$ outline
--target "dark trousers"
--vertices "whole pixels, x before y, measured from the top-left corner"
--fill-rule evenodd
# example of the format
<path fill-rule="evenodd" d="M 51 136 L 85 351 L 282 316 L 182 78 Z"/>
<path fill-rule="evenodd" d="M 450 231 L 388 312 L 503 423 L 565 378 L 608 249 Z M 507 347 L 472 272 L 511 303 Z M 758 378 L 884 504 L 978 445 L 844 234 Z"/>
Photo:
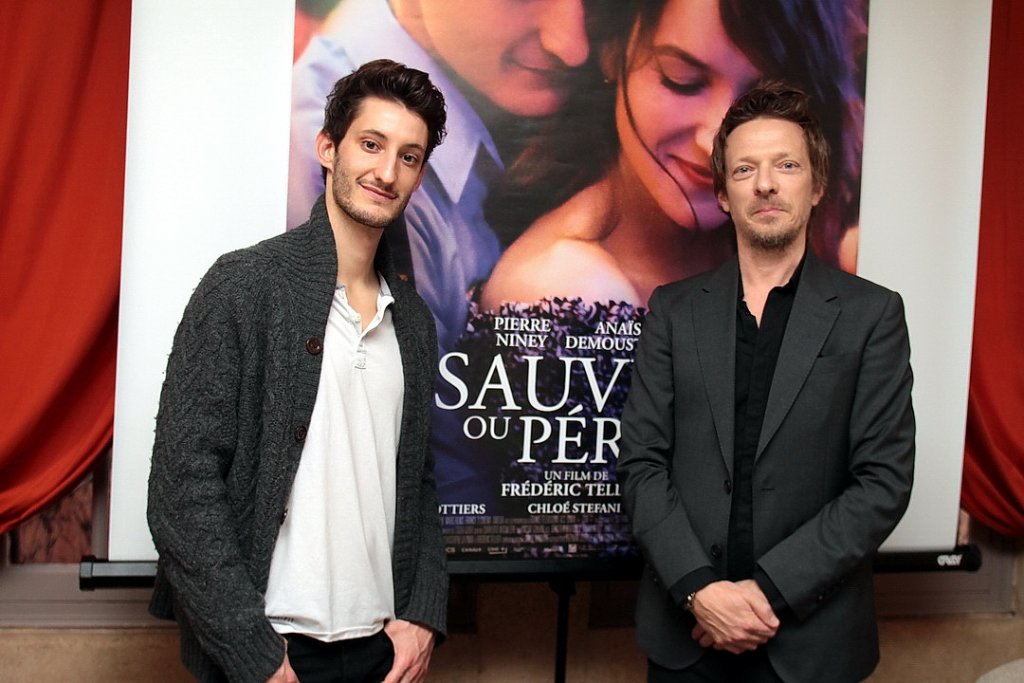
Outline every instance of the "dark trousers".
<path fill-rule="evenodd" d="M 666 669 L 649 660 L 648 665 L 648 683 L 783 683 L 782 679 L 776 674 L 764 650 L 760 649 L 738 655 L 722 651 L 710 649 L 693 665 L 683 670 Z"/>
<path fill-rule="evenodd" d="M 299 634 L 287 634 L 288 658 L 291 665 L 301 683 L 380 683 L 391 669 L 394 657 L 393 647 L 390 638 L 381 630 L 373 636 L 327 643 Z"/>

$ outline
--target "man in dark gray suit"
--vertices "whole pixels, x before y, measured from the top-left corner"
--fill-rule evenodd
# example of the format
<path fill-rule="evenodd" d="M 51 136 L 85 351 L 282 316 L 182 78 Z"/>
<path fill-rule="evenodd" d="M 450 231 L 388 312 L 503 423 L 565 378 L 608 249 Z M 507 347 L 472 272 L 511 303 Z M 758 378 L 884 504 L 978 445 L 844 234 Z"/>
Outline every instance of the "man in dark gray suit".
<path fill-rule="evenodd" d="M 774 81 L 745 92 L 730 108 L 714 141 L 712 169 L 717 197 L 736 227 L 737 257 L 714 271 L 662 287 L 654 292 L 638 349 L 631 392 L 625 409 L 618 471 L 635 536 L 646 560 L 637 604 L 637 640 L 649 659 L 648 681 L 690 681 L 843 683 L 865 679 L 878 663 L 878 642 L 873 597 L 872 562 L 875 552 L 900 519 L 908 504 L 913 475 L 915 425 L 911 400 L 912 374 L 902 300 L 897 293 L 822 264 L 807 247 L 810 214 L 827 191 L 828 147 L 803 92 Z"/>

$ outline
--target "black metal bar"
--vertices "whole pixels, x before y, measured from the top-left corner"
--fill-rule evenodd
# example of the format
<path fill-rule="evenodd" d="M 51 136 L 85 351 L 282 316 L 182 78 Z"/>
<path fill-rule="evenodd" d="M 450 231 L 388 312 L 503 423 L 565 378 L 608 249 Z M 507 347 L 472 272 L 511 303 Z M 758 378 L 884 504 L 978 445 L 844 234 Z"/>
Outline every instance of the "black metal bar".
<path fill-rule="evenodd" d="M 80 562 L 79 587 L 82 591 L 107 588 L 145 588 L 154 586 L 157 562 L 153 561 L 110 561 L 90 556 L 84 556 Z"/>
<path fill-rule="evenodd" d="M 560 578 L 550 582 L 551 587 L 558 597 L 554 683 L 565 683 L 566 677 L 569 622 L 569 609 L 571 597 L 575 594 L 575 582 L 570 578 Z"/>
<path fill-rule="evenodd" d="M 953 550 L 883 553 L 878 556 L 874 564 L 874 572 L 879 573 L 938 572 L 966 571 L 975 573 L 982 565 L 982 551 L 977 545 L 957 545 Z"/>
<path fill-rule="evenodd" d="M 449 562 L 449 573 L 454 577 L 468 577 L 488 581 L 545 581 L 554 582 L 564 579 L 570 582 L 582 580 L 625 580 L 638 578 L 641 568 L 639 560 L 614 563 L 604 561 L 544 560 L 462 561 L 454 560 Z M 882 573 L 977 571 L 982 565 L 982 550 L 974 544 L 956 546 L 950 550 L 899 552 L 884 552 L 878 555 L 874 563 L 874 572 Z M 157 565 L 156 561 L 112 561 L 85 555 L 80 562 L 79 590 L 152 587 Z"/>

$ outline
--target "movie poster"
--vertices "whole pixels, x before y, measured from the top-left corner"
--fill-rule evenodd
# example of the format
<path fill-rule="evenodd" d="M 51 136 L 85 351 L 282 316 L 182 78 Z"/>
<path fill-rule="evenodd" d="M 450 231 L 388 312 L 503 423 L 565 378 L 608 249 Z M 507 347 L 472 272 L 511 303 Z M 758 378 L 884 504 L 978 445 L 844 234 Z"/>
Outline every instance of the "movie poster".
<path fill-rule="evenodd" d="M 388 237 L 400 272 L 412 279 L 436 318 L 439 338 L 438 372 L 431 434 L 448 560 L 510 562 L 505 570 L 530 572 L 538 560 L 558 560 L 566 571 L 637 557 L 615 474 L 622 416 L 649 296 L 657 286 L 715 267 L 735 253 L 732 229 L 715 196 L 708 164 L 713 136 L 732 99 L 763 78 L 785 79 L 812 95 L 832 149 L 828 192 L 812 218 L 811 246 L 824 261 L 854 272 L 856 267 L 867 22 L 867 0 L 344 0 L 337 2 L 298 1 L 296 12 L 296 58 L 293 75 L 288 228 L 301 224 L 324 187 L 312 143 L 322 123 L 325 98 L 335 81 L 369 60 L 386 57 L 427 72 L 447 98 L 448 138 L 435 150 L 401 225 L 391 226 Z"/>

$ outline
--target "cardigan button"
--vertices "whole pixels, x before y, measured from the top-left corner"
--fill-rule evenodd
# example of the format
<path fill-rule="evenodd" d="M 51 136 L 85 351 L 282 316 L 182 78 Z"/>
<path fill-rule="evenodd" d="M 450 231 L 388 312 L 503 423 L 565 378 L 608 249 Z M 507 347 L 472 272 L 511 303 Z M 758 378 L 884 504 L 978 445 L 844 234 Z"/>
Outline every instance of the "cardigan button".
<path fill-rule="evenodd" d="M 710 548 L 710 553 L 713 558 L 717 559 L 721 557 L 722 553 L 720 546 L 717 544 L 713 544 Z"/>
<path fill-rule="evenodd" d="M 294 433 L 294 437 L 296 442 L 300 443 L 304 441 L 306 437 L 307 433 L 307 429 L 305 425 L 300 425 L 295 428 Z"/>
<path fill-rule="evenodd" d="M 323 349 L 322 341 L 316 337 L 310 337 L 305 344 L 306 350 L 312 355 L 317 355 L 321 353 Z"/>

